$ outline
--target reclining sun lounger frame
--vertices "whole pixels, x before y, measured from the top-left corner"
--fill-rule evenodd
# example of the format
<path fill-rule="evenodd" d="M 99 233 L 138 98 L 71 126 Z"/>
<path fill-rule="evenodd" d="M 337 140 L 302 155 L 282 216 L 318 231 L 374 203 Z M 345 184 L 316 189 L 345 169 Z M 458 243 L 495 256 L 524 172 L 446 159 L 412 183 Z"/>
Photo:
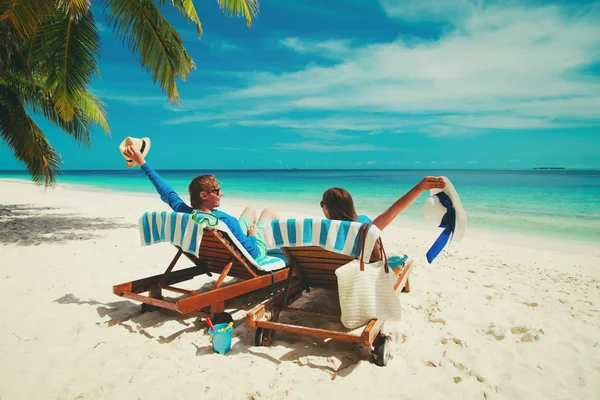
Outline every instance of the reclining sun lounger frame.
<path fill-rule="evenodd" d="M 157 275 L 113 286 L 113 291 L 116 295 L 144 303 L 141 311 L 147 311 L 157 307 L 171 310 L 184 314 L 196 311 L 209 306 L 211 314 L 223 312 L 225 307 L 225 301 L 256 290 L 275 284 L 288 278 L 289 268 L 284 268 L 271 273 L 257 270 L 239 250 L 226 234 L 217 230 L 206 227 L 203 231 L 200 245 L 201 251 L 196 255 L 183 251 L 181 246 L 173 246 L 178 250 L 164 273 Z M 219 274 L 212 289 L 202 292 L 175 287 L 171 285 L 192 279 L 197 276 L 204 274 L 211 276 Z M 182 254 L 195 264 L 195 266 L 183 269 L 173 270 Z M 184 296 L 175 300 L 168 300 L 163 297 L 163 290 L 180 294 Z M 234 277 L 244 281 L 222 286 L 223 282 L 226 277 Z M 148 291 L 148 296 L 140 294 Z"/>
<path fill-rule="evenodd" d="M 319 288 L 332 289 L 332 295 L 338 298 L 336 269 L 356 258 L 330 251 L 318 246 L 300 246 L 298 247 L 282 247 L 281 249 L 288 260 L 290 269 L 284 291 L 263 302 L 247 313 L 246 322 L 251 328 L 256 328 L 255 341 L 255 346 L 268 346 L 272 343 L 274 330 L 346 341 L 362 344 L 372 348 L 372 352 L 377 365 L 385 366 L 389 358 L 388 337 L 382 333 L 384 321 L 377 319 L 373 319 L 367 324 L 359 335 L 338 331 L 314 328 L 278 322 L 281 312 L 287 312 L 339 320 L 341 315 L 331 315 L 312 312 L 290 306 L 299 299 L 304 291 L 309 292 L 311 288 Z M 412 259 L 401 265 L 402 269 L 393 288 L 406 292 L 410 292 L 410 273 L 412 269 Z"/>

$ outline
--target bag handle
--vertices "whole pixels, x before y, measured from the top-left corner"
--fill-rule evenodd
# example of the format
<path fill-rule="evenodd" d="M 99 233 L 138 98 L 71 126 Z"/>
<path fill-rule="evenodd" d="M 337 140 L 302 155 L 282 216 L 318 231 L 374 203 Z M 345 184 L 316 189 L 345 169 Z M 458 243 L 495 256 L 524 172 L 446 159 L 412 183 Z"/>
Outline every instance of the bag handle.
<path fill-rule="evenodd" d="M 372 226 L 372 223 L 364 223 L 360 228 L 358 235 L 358 245 L 361 250 L 360 255 L 360 272 L 364 271 L 364 256 L 365 252 L 366 240 L 369 228 Z M 380 246 L 381 252 L 383 257 L 385 273 L 389 273 L 388 259 L 383 244 L 382 240 L 380 236 L 375 244 Z"/>

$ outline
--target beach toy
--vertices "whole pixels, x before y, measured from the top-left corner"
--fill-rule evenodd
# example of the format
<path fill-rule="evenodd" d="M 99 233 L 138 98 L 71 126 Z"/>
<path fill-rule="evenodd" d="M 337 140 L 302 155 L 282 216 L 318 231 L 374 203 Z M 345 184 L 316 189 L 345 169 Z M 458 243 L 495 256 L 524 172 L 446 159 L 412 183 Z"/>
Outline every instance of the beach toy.
<path fill-rule="evenodd" d="M 208 317 L 205 319 L 208 325 L 211 330 L 215 331 L 215 328 L 213 324 L 212 323 L 211 319 Z"/>
<path fill-rule="evenodd" d="M 217 331 L 219 333 L 224 332 L 232 328 L 233 326 L 233 322 L 231 322 L 224 328 L 222 328 Z"/>
<path fill-rule="evenodd" d="M 214 352 L 225 355 L 230 350 L 231 346 L 233 326 L 232 321 L 228 324 L 224 323 L 215 325 L 213 328 L 208 331 L 211 336 L 212 344 Z"/>

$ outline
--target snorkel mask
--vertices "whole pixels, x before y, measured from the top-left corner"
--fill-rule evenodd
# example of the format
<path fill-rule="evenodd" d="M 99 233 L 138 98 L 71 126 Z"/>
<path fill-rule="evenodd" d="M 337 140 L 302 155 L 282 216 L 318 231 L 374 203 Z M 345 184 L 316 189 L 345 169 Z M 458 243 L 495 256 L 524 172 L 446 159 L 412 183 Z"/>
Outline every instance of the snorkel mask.
<path fill-rule="evenodd" d="M 219 224 L 219 219 L 216 215 L 209 213 L 197 211 L 192 214 L 192 219 L 198 224 L 206 223 L 206 224 L 211 227 L 215 227 Z"/>

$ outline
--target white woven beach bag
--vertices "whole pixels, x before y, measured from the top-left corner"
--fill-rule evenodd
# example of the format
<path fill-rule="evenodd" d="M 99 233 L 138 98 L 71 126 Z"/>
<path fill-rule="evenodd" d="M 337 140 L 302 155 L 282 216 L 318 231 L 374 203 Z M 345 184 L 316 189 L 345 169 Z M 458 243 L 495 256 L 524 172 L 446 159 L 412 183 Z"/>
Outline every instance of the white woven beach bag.
<path fill-rule="evenodd" d="M 362 249 L 360 253 L 360 260 L 356 259 L 338 268 L 335 272 L 338 280 L 339 298 L 341 310 L 341 321 L 347 328 L 352 329 L 366 324 L 372 319 L 399 320 L 401 316 L 401 306 L 399 297 L 394 288 L 397 278 L 395 274 L 390 272 L 388 265 L 387 257 L 380 237 L 375 245 L 379 244 L 384 261 L 369 263 L 364 262 L 364 253 L 365 240 L 370 224 L 366 224 L 361 227 L 357 247 Z"/>

